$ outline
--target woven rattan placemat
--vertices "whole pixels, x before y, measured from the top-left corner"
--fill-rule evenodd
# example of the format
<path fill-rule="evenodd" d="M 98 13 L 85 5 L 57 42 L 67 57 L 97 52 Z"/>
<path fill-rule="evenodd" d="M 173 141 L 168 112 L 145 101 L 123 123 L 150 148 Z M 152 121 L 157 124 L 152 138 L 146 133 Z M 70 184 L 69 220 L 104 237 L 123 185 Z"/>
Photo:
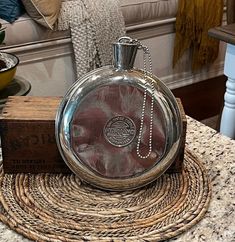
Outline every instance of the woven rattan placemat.
<path fill-rule="evenodd" d="M 143 188 L 134 191 L 120 192 L 105 192 L 80 183 L 79 179 L 73 175 L 60 175 L 44 174 L 32 175 L 28 174 L 6 175 L 1 174 L 1 195 L 0 200 L 2 204 L 2 212 L 0 215 L 1 221 L 7 224 L 14 230 L 33 240 L 42 241 L 157 241 L 171 238 L 189 229 L 203 217 L 208 207 L 211 193 L 210 185 L 205 170 L 200 161 L 187 150 L 185 151 L 184 170 L 182 174 L 164 174 L 158 180 Z"/>

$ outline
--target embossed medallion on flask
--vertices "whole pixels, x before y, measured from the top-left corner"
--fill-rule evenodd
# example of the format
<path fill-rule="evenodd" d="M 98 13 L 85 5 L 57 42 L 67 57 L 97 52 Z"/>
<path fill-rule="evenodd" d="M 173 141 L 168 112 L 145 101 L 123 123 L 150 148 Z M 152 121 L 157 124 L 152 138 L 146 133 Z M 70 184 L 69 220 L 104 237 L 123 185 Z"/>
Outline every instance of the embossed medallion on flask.
<path fill-rule="evenodd" d="M 134 139 L 136 135 L 136 127 L 133 121 L 133 120 L 128 117 L 122 116 L 116 116 L 112 118 L 106 123 L 106 124 L 104 128 L 104 136 L 107 141 L 114 146 L 119 147 L 123 147 L 129 145 Z"/>

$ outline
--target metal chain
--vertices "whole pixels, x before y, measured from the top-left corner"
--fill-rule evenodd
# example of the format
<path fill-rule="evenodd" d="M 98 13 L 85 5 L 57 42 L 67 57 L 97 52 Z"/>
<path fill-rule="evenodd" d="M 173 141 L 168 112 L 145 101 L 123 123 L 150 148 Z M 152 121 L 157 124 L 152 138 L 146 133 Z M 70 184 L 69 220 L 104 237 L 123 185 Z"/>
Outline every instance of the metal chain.
<path fill-rule="evenodd" d="M 154 99 L 154 90 L 155 90 L 153 78 L 152 67 L 152 61 L 150 52 L 148 47 L 143 45 L 140 41 L 133 39 L 129 37 L 125 36 L 120 38 L 119 41 L 120 42 L 124 41 L 136 44 L 138 45 L 138 48 L 143 50 L 144 70 L 144 76 L 145 84 L 144 93 L 144 97 L 141 114 L 141 118 L 140 129 L 138 138 L 137 143 L 137 147 L 136 149 L 138 157 L 142 159 L 145 159 L 149 157 L 152 151 L 152 144 L 153 124 L 153 119 Z M 147 58 L 148 56 L 149 68 L 149 72 L 151 80 L 150 84 L 151 88 L 151 98 L 150 117 L 149 138 L 149 150 L 147 154 L 143 156 L 140 152 L 140 147 L 141 139 L 143 134 L 144 120 L 146 107 L 147 95 L 147 87 L 148 83 L 147 80 L 148 76 L 147 67 Z"/>
<path fill-rule="evenodd" d="M 136 149 L 138 157 L 142 159 L 145 159 L 149 157 L 152 151 L 152 145 L 153 125 L 153 119 L 154 99 L 154 89 L 155 91 L 154 82 L 152 76 L 153 75 L 152 70 L 152 61 L 150 52 L 148 47 L 143 45 L 139 42 L 138 43 L 141 49 L 143 49 L 144 69 L 145 88 L 144 91 L 144 98 L 142 107 L 141 118 L 140 129 L 137 144 L 137 149 Z M 148 84 L 147 80 L 148 74 L 147 69 L 147 65 L 146 60 L 148 56 L 149 66 L 149 72 L 151 80 L 150 84 L 151 88 L 151 97 L 150 116 L 149 136 L 149 150 L 147 154 L 146 155 L 142 155 L 140 152 L 140 147 L 141 139 L 143 134 L 144 120 L 146 107 L 147 95 L 147 84 Z"/>

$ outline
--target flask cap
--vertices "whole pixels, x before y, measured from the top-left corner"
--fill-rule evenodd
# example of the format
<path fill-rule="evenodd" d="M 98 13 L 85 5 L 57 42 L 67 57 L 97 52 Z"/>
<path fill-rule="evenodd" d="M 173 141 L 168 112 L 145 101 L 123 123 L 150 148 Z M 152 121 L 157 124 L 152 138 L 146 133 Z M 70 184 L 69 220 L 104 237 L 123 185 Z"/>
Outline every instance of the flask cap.
<path fill-rule="evenodd" d="M 136 56 L 137 51 L 139 46 L 137 42 L 128 37 L 121 37 L 117 42 L 113 44 L 113 55 L 114 53 L 113 60 L 113 64 L 115 68 L 125 70 L 132 69 L 133 67 Z"/>

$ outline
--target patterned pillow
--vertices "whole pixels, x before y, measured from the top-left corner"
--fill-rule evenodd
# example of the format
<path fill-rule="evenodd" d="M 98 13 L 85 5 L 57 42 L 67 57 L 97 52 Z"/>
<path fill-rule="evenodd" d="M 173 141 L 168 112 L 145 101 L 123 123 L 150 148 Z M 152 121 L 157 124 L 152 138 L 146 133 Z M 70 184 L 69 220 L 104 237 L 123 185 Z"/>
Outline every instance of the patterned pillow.
<path fill-rule="evenodd" d="M 57 20 L 60 10 L 62 0 L 22 0 L 22 1 L 29 16 L 40 24 L 48 28 L 53 29 L 53 26 Z"/>
<path fill-rule="evenodd" d="M 22 0 L 0 0 L 0 18 L 5 20 L 11 23 L 12 23 L 25 12 L 24 7 L 21 1 Z"/>

